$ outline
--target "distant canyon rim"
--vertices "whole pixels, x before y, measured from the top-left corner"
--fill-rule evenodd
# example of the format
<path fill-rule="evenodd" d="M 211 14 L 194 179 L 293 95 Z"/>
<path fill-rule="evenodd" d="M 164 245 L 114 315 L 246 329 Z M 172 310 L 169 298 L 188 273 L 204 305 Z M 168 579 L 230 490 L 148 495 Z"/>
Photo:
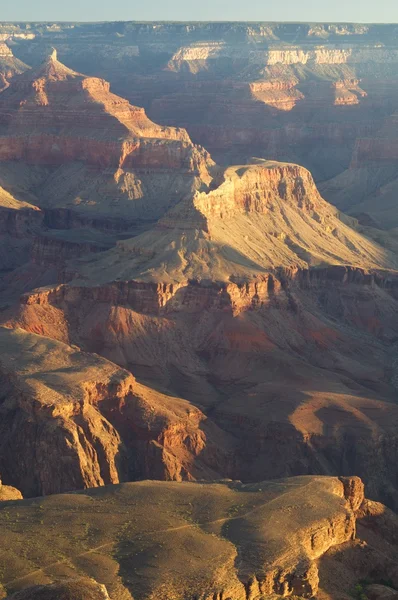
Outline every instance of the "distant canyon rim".
<path fill-rule="evenodd" d="M 0 23 L 0 429 L 0 523 L 12 552 L 0 550 L 0 598 L 72 598 L 245 600 L 289 596 L 350 599 L 356 585 L 365 586 L 368 600 L 386 600 L 398 594 L 397 516 L 398 487 L 398 25 L 250 23 Z M 62 519 L 45 533 L 46 547 L 39 545 L 41 526 L 63 512 L 72 520 L 69 540 Z M 124 500 L 138 511 L 149 534 L 124 509 Z M 106 506 L 112 507 L 114 530 L 99 519 Z M 177 554 L 188 547 L 197 548 L 182 569 Z M 151 499 L 160 507 L 159 532 L 149 526 L 157 519 Z"/>

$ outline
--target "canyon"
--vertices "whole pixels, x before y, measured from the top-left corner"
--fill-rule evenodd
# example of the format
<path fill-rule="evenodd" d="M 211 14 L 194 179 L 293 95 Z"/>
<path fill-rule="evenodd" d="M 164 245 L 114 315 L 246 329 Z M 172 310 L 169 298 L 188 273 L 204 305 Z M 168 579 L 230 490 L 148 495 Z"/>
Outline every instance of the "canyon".
<path fill-rule="evenodd" d="M 397 528 L 398 490 L 398 262 L 397 155 L 398 47 L 396 26 L 325 24 L 172 23 L 4 24 L 0 24 L 0 455 L 0 528 L 6 544 L 0 551 L 0 598 L 123 600 L 157 598 L 255 600 L 284 597 L 351 599 L 359 590 L 370 600 L 396 597 L 398 586 Z"/>
<path fill-rule="evenodd" d="M 78 71 L 107 78 L 114 90 L 134 104 L 145 107 L 150 117 L 161 123 L 185 127 L 194 141 L 206 147 L 219 162 L 242 162 L 252 155 L 302 164 L 311 170 L 318 180 L 329 179 L 349 167 L 357 140 L 371 137 L 396 110 L 398 45 L 394 25 L 251 23 L 109 23 L 105 24 L 55 24 L 3 25 L 3 34 L 16 58 L 34 67 L 44 59 L 50 45 L 56 46 L 63 61 Z"/>

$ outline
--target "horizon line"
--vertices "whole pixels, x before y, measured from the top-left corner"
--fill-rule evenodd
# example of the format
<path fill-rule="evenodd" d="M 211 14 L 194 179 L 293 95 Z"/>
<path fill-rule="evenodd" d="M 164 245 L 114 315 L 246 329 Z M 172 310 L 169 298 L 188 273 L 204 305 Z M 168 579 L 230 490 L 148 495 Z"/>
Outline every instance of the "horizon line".
<path fill-rule="evenodd" d="M 146 23 L 144 24 L 157 23 L 167 24 L 170 23 L 190 23 L 220 23 L 224 24 L 237 23 L 277 24 L 320 25 L 331 25 L 335 24 L 356 25 L 398 25 L 398 22 L 374 21 L 345 21 L 319 20 L 313 21 L 305 20 L 301 21 L 275 20 L 250 20 L 234 19 L 230 20 L 208 19 L 197 20 L 181 19 L 154 19 L 150 20 L 144 19 L 124 19 L 89 21 L 81 20 L 30 20 L 17 19 L 13 20 L 0 20 L 0 24 L 17 24 L 21 23 L 28 24 L 92 24 L 119 23 Z"/>

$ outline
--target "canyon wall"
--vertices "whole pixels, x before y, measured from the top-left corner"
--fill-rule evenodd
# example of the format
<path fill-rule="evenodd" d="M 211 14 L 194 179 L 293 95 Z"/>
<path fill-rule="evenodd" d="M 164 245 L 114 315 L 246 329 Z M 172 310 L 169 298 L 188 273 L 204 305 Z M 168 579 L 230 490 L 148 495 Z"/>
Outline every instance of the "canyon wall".
<path fill-rule="evenodd" d="M 131 400 L 104 399 L 97 405 L 126 449 L 126 470 L 117 471 L 119 479 L 146 477 L 178 480 L 226 476 L 254 482 L 262 476 L 277 477 L 311 473 L 340 474 L 357 473 L 366 481 L 370 496 L 396 507 L 395 470 L 397 455 L 396 425 L 398 414 L 391 400 L 396 392 L 395 344 L 398 328 L 394 318 L 398 293 L 398 282 L 388 274 L 336 267 L 322 270 L 283 270 L 253 284 L 217 284 L 195 283 L 175 285 L 123 282 L 94 287 L 79 287 L 70 284 L 25 295 L 19 308 L 6 324 L 94 352 L 135 373 L 139 381 L 150 383 L 152 391 L 135 382 Z M 20 468 L 7 482 L 31 494 Z M 169 389 L 169 399 L 156 392 L 152 389 Z M 96 439 L 109 448 L 107 441 L 99 432 Z M 41 465 L 29 469 L 40 478 Z M 54 474 L 50 488 L 55 491 L 58 479 Z M 95 472 L 91 458 L 86 467 Z M 15 464 L 10 454 L 6 463 Z M 23 425 L 18 428 L 28 437 Z"/>
<path fill-rule="evenodd" d="M 163 124 L 186 127 L 193 140 L 209 149 L 219 161 L 238 162 L 253 156 L 298 162 L 310 168 L 318 180 L 327 179 L 348 167 L 357 138 L 371 135 L 395 108 L 398 91 L 397 67 L 398 61 L 398 45 L 394 25 L 277 24 L 217 23 L 125 23 L 100 24 L 30 24 L 28 32 L 23 25 L 2 24 L 3 40 L 18 58 L 32 66 L 39 64 L 51 46 L 56 46 L 62 60 L 78 71 L 110 80 L 114 91 L 129 99 L 133 104 L 145 107 L 151 117 Z"/>

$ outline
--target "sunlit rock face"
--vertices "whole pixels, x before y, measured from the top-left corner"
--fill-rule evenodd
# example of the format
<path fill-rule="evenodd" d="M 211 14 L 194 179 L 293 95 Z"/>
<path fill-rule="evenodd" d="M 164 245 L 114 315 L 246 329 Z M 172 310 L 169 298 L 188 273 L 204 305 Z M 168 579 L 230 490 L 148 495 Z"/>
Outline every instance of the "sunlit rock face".
<path fill-rule="evenodd" d="M 346 587 L 355 589 L 359 576 L 370 598 L 392 598 L 397 581 L 397 559 L 394 541 L 397 530 L 397 516 L 382 505 L 365 499 L 363 482 L 357 477 L 344 478 L 312 476 L 287 478 L 248 484 L 229 480 L 214 482 L 166 482 L 146 481 L 107 486 L 75 493 L 8 503 L 0 513 L 0 520 L 4 543 L 8 545 L 12 539 L 12 552 L 0 555 L 2 596 L 15 600 L 129 600 L 137 588 L 141 588 L 143 600 L 159 597 L 189 600 L 200 598 L 228 597 L 237 600 L 260 597 L 309 598 L 318 597 L 345 598 Z M 181 561 L 181 551 L 189 547 L 188 559 Z M 62 557 L 53 562 L 54 553 L 62 549 Z M 112 519 L 103 517 L 112 508 Z M 32 571 L 31 556 L 37 560 Z M 23 532 L 18 526 L 20 519 L 24 525 Z M 61 515 L 54 523 L 54 514 Z"/>
<path fill-rule="evenodd" d="M 156 125 L 147 117 L 143 108 L 130 105 L 128 101 L 111 93 L 109 83 L 102 79 L 83 75 L 63 65 L 57 58 L 57 51 L 53 49 L 42 64 L 13 78 L 12 84 L 0 95 L 0 178 L 7 190 L 45 208 L 73 209 L 77 213 L 94 214 L 99 219 L 103 215 L 121 220 L 138 218 L 150 220 L 162 215 L 168 207 L 195 189 L 206 189 L 212 178 L 213 163 L 207 151 L 193 144 L 184 129 Z"/>
<path fill-rule="evenodd" d="M 318 180 L 329 179 L 349 166 L 357 138 L 372 135 L 385 115 L 389 114 L 397 97 L 397 76 L 398 50 L 394 26 L 368 25 L 257 23 L 110 23 L 105 26 L 92 24 L 31 25 L 28 32 L 22 26 L 5 25 L 6 42 L 20 59 L 34 66 L 42 60 L 51 44 L 56 45 L 62 60 L 76 70 L 109 80 L 115 91 L 136 105 L 145 107 L 150 117 L 163 124 L 185 127 L 193 140 L 207 148 L 220 161 L 239 162 L 253 155 L 297 162 L 310 168 Z"/>
<path fill-rule="evenodd" d="M 128 24 L 97 25 L 4 26 L 4 59 L 13 60 L 10 51 L 32 67 L 12 76 L 0 96 L 0 179 L 1 291 L 0 375 L 5 393 L 0 400 L 3 480 L 28 495 L 49 494 L 145 478 L 177 481 L 229 478 L 251 481 L 308 474 L 360 475 L 366 483 L 371 497 L 398 507 L 397 474 L 396 340 L 397 336 L 397 255 L 393 240 L 362 227 L 323 199 L 305 162 L 324 178 L 349 167 L 350 175 L 376 162 L 395 161 L 393 105 L 396 91 L 397 50 L 389 27 L 219 24 Z M 223 165 L 218 166 L 194 138 L 215 150 Z M 283 156 L 296 162 L 276 161 Z"/>

